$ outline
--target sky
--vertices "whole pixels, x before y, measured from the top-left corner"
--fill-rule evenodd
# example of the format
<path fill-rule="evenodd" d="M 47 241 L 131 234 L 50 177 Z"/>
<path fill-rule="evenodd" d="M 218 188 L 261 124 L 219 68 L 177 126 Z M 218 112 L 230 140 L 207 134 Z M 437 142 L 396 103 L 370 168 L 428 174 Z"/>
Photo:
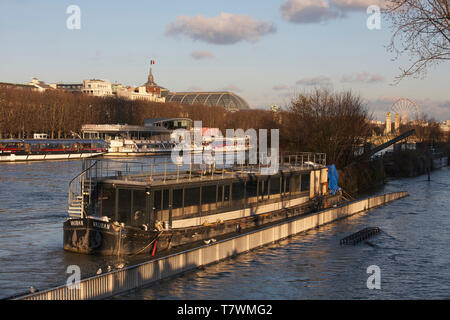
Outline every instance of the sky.
<path fill-rule="evenodd" d="M 157 61 L 152 67 L 156 83 L 173 91 L 233 91 L 248 101 L 252 108 L 268 109 L 272 103 L 286 108 L 295 95 L 324 85 L 335 90 L 351 90 L 363 98 L 374 118 L 381 120 L 397 99 L 404 97 L 415 101 L 421 111 L 438 120 L 450 119 L 450 64 L 441 64 L 429 70 L 425 78 L 411 78 L 394 85 L 394 78 L 409 64 L 408 55 L 395 60 L 395 55 L 387 50 L 392 31 L 387 21 L 381 20 L 380 29 L 369 30 L 366 23 L 370 15 L 366 12 L 368 5 L 379 4 L 381 0 L 230 0 L 225 1 L 203 0 L 130 1 L 24 0 L 20 1 L 0 0 L 0 82 L 27 83 L 34 76 L 45 82 L 80 83 L 84 79 L 99 78 L 128 85 L 137 86 L 146 82 L 151 59 Z M 79 28 L 67 28 L 68 21 L 74 25 L 73 11 L 66 12 L 71 4 L 80 8 Z"/>

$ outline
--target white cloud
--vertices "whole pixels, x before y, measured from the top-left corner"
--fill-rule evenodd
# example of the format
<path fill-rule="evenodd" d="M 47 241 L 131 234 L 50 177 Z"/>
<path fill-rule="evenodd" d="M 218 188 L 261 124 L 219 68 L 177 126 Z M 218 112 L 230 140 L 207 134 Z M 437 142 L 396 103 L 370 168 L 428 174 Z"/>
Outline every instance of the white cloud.
<path fill-rule="evenodd" d="M 347 12 L 352 11 L 365 11 L 370 5 L 377 5 L 381 8 L 386 8 L 386 0 L 287 0 L 281 4 L 280 9 L 284 19 L 290 22 L 301 24 L 314 23 L 318 23 L 332 19 L 345 17 Z"/>
<path fill-rule="evenodd" d="M 330 78 L 325 76 L 319 76 L 315 77 L 309 77 L 301 79 L 297 81 L 296 82 L 297 85 L 312 86 L 328 86 L 332 84 L 332 82 Z"/>
<path fill-rule="evenodd" d="M 186 91 L 191 92 L 199 92 L 203 91 L 203 88 L 195 85 L 193 85 L 189 87 Z"/>
<path fill-rule="evenodd" d="M 371 74 L 367 72 L 363 72 L 355 75 L 344 75 L 341 80 L 341 82 L 346 83 L 369 83 L 367 84 L 374 83 L 380 83 L 385 81 L 384 77 L 378 74 Z"/>
<path fill-rule="evenodd" d="M 212 52 L 206 51 L 195 51 L 191 53 L 191 57 L 197 60 L 206 59 L 214 59 L 215 57 L 215 56 Z"/>
<path fill-rule="evenodd" d="M 365 11 L 368 7 L 372 5 L 376 5 L 380 7 L 380 8 L 384 8 L 386 5 L 386 0 L 330 0 L 330 4 L 339 8 L 340 9 L 344 11 L 350 11 L 363 10 Z"/>
<path fill-rule="evenodd" d="M 338 17 L 339 13 L 335 10 L 330 7 L 329 3 L 325 0 L 289 0 L 281 4 L 280 10 L 285 20 L 295 23 L 313 23 L 320 22 L 334 18 Z"/>
<path fill-rule="evenodd" d="M 290 88 L 286 85 L 274 85 L 272 89 L 276 91 L 288 90 Z"/>
<path fill-rule="evenodd" d="M 227 91 L 236 92 L 240 92 L 243 90 L 238 87 L 232 84 L 230 84 L 220 89 L 220 91 Z"/>
<path fill-rule="evenodd" d="M 175 22 L 167 24 L 166 35 L 171 36 L 184 35 L 194 40 L 215 44 L 225 45 L 237 43 L 241 41 L 245 41 L 253 43 L 259 41 L 260 37 L 277 31 L 272 23 L 262 21 L 258 21 L 247 15 L 241 14 L 236 14 L 223 13 L 213 18 L 202 16 L 189 17 L 187 16 L 178 16 Z"/>

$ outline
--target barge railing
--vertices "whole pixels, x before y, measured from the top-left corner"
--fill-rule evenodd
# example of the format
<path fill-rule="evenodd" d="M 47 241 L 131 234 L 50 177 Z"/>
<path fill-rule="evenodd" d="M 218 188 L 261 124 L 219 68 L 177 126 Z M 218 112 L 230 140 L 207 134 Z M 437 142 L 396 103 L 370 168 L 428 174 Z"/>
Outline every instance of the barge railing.
<path fill-rule="evenodd" d="M 211 179 L 211 176 L 224 175 L 227 173 L 240 172 L 247 171 L 245 172 L 256 173 L 261 172 L 261 168 L 266 168 L 270 166 L 267 156 L 262 162 L 255 164 L 249 164 L 248 160 L 238 159 L 234 165 L 222 164 L 218 162 L 214 161 L 207 163 L 203 160 L 201 164 L 196 163 L 194 154 L 194 160 L 188 164 L 176 163 L 170 159 L 162 157 L 155 157 L 138 160 L 128 161 L 109 159 L 101 159 L 95 160 L 89 159 L 85 159 L 86 164 L 85 167 L 89 167 L 92 172 L 92 177 L 99 178 L 110 178 L 125 179 L 126 176 L 144 176 L 152 178 L 157 176 L 167 180 L 170 175 L 174 175 L 180 179 L 180 173 L 185 173 L 190 177 L 198 175 L 202 178 Z M 306 152 L 302 153 L 292 154 L 287 155 L 283 154 L 279 156 L 279 165 L 285 168 L 298 168 L 302 169 L 321 168 L 326 167 L 326 154 L 322 153 L 315 153 Z M 94 166 L 89 165 L 93 162 L 95 162 Z"/>

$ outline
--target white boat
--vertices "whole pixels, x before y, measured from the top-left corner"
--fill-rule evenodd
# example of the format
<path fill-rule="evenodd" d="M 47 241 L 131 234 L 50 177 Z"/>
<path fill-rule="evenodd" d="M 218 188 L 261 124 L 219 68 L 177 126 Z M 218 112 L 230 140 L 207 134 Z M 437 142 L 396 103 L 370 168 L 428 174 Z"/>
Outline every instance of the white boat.
<path fill-rule="evenodd" d="M 4 140 L 0 140 L 0 162 L 42 161 L 45 160 L 67 160 L 87 158 L 103 155 L 107 150 L 107 145 L 105 141 L 101 140 L 85 140 L 81 139 L 77 140 L 73 139 L 8 139 Z"/>
<path fill-rule="evenodd" d="M 171 142 L 167 141 L 142 140 L 124 139 L 115 139 L 109 141 L 109 145 L 108 152 L 105 156 L 137 156 L 160 155 L 166 155 L 171 153 L 175 144 Z"/>

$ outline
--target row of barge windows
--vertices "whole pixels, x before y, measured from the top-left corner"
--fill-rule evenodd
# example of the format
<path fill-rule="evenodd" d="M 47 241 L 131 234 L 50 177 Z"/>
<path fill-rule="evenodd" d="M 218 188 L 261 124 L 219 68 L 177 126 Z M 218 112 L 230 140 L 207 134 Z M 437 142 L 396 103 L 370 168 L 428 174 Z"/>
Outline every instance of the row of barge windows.
<path fill-rule="evenodd" d="M 182 187 L 158 187 L 145 190 L 118 187 L 114 187 L 110 184 L 102 184 L 99 190 L 99 214 L 128 225 L 137 227 L 146 224 L 152 225 L 157 221 L 168 221 L 170 226 L 173 220 L 190 218 L 223 211 L 236 210 L 258 203 L 283 198 L 295 197 L 310 190 L 310 173 L 285 176 L 273 176 L 263 179 L 251 178 L 247 180 L 210 182 L 212 184 L 204 184 L 197 186 L 186 185 Z"/>
<path fill-rule="evenodd" d="M 30 143 L 19 142 L 15 143 L 0 143 L 0 149 L 29 149 L 33 150 L 48 149 L 72 149 L 77 147 L 82 148 L 98 148 L 106 146 L 101 143 L 93 143 L 89 142 L 85 143 L 71 143 L 73 142 L 65 143 Z"/>

